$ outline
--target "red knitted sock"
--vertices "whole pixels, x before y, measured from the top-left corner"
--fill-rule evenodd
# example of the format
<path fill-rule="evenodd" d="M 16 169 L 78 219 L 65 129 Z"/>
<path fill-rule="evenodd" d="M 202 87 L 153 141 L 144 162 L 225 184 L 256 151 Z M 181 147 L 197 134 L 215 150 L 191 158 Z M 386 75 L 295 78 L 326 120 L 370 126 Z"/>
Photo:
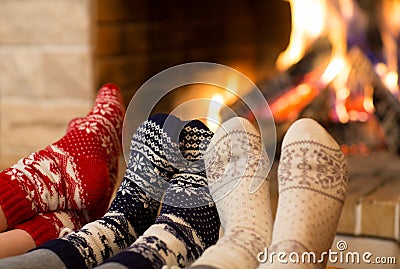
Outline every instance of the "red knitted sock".
<path fill-rule="evenodd" d="M 34 240 L 37 246 L 38 246 L 52 239 L 55 239 L 63 236 L 73 231 L 79 230 L 82 226 L 86 224 L 88 221 L 83 211 L 68 210 L 64 211 L 53 211 L 45 213 L 40 213 L 35 216 L 34 217 L 15 226 L 15 229 L 21 229 L 29 233 Z"/>
<path fill-rule="evenodd" d="M 86 117 L 77 117 L 79 118 L 75 118 L 69 121 L 67 128 L 67 133 L 71 130 L 75 128 L 77 126 L 83 123 L 86 119 Z"/>
<path fill-rule="evenodd" d="M 21 160 L 16 164 L 0 173 L 0 205 L 8 222 L 8 227 L 12 228 L 18 223 L 32 217 L 38 212 L 44 213 L 49 211 L 66 209 L 83 210 L 88 210 L 92 218 L 97 218 L 102 216 L 107 208 L 117 176 L 118 161 L 121 145 L 121 134 L 124 111 L 119 90 L 115 85 L 107 84 L 100 89 L 93 108 L 85 118 L 74 119 L 69 125 L 67 134 L 57 142 Z"/>

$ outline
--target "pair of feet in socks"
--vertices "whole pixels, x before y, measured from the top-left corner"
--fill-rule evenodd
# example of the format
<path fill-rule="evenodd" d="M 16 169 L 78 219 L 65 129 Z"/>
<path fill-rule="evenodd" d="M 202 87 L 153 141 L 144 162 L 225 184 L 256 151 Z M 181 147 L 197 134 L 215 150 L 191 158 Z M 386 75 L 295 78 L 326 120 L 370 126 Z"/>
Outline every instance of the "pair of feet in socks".
<path fill-rule="evenodd" d="M 117 177 L 118 169 L 118 159 L 121 147 L 122 124 L 125 110 L 122 103 L 122 99 L 118 88 L 111 84 L 106 84 L 100 89 L 92 109 L 86 117 L 72 120 L 69 124 L 66 135 L 58 141 L 41 150 L 30 155 L 0 173 L 0 231 L 19 229 L 23 230 L 31 236 L 37 246 L 44 242 L 62 235 L 63 231 L 76 230 L 89 221 L 101 217 L 107 209 Z"/>

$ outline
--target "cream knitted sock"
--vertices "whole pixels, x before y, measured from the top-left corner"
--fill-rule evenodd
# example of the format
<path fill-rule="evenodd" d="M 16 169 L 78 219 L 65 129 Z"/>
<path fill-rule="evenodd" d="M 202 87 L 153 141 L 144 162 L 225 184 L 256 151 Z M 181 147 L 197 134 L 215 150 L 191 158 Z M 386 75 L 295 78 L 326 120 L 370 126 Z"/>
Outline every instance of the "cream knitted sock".
<path fill-rule="evenodd" d="M 301 262 L 302 253 L 311 252 L 316 254 L 316 259 L 320 259 L 322 252 L 329 250 L 336 232 L 338 222 L 346 195 L 347 185 L 347 164 L 344 156 L 335 140 L 315 121 L 311 119 L 301 119 L 294 123 L 289 129 L 283 141 L 280 162 L 278 170 L 279 192 L 278 208 L 274 227 L 272 243 L 269 252 L 286 252 L 288 264 L 283 264 L 275 259 L 272 263 L 262 268 L 323 268 L 325 261 L 317 263 Z M 297 253 L 300 257 L 300 263 L 294 264 L 290 259 L 291 253 Z M 296 260 L 296 254 L 291 256 Z"/>
<path fill-rule="evenodd" d="M 215 201 L 222 225 L 224 229 L 224 234 L 215 245 L 208 248 L 200 258 L 193 264 L 194 268 L 202 268 L 239 269 L 254 268 L 258 267 L 257 254 L 270 244 L 272 229 L 272 217 L 269 194 L 269 181 L 265 180 L 268 172 L 268 158 L 261 140 L 260 134 L 250 122 L 243 118 L 235 117 L 223 123 L 213 137 L 205 155 L 207 174 L 211 194 Z M 252 181 L 257 178 L 261 178 L 266 181 L 253 193 L 249 192 Z"/>

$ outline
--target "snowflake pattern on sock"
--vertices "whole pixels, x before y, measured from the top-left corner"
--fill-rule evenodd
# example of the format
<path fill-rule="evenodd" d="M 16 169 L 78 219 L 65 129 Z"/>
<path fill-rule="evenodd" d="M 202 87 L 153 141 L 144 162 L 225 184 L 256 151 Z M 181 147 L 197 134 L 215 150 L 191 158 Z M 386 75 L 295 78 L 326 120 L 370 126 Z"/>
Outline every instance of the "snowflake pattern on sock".
<path fill-rule="evenodd" d="M 153 196 L 163 195 L 163 188 L 166 189 L 169 181 L 176 169 L 171 165 L 170 161 L 178 160 L 180 155 L 178 143 L 174 143 L 171 137 L 178 137 L 172 132 L 178 132 L 181 122 L 178 118 L 170 117 L 173 127 L 169 126 L 167 132 L 163 126 L 168 115 L 162 114 L 153 115 L 139 127 L 131 139 L 129 163 L 124 178 L 108 211 L 100 220 L 85 225 L 80 231 L 72 233 L 61 239 L 66 242 L 80 254 L 76 259 L 81 259 L 86 268 L 90 268 L 115 255 L 133 243 L 155 220 L 160 203 Z M 61 257 L 70 254 L 63 249 L 63 252 L 56 250 L 56 254 Z M 53 242 L 47 249 L 55 250 Z M 73 268 L 77 263 L 72 263 L 66 268 Z M 45 243 L 41 248 L 47 248 Z"/>
<path fill-rule="evenodd" d="M 288 130 L 282 144 L 281 156 L 278 169 L 278 177 L 279 197 L 278 206 L 270 250 L 277 252 L 296 253 L 301 256 L 305 252 L 314 252 L 318 258 L 321 253 L 328 250 L 332 243 L 337 227 L 342 208 L 346 197 L 348 172 L 346 159 L 335 140 L 315 121 L 311 119 L 302 119 L 295 122 Z M 325 268 L 323 263 L 314 263 L 294 264 L 290 262 L 286 264 L 266 264 L 265 268 L 318 268 Z"/>
<path fill-rule="evenodd" d="M 272 225 L 272 213 L 269 195 L 269 183 L 267 176 L 269 161 L 260 134 L 249 120 L 239 117 L 235 117 L 223 123 L 217 130 L 205 155 L 207 171 L 211 194 L 216 204 L 224 233 L 215 245 L 208 248 L 200 258 L 192 265 L 196 267 L 213 265 L 217 268 L 226 269 L 249 269 L 257 267 L 258 263 L 256 259 L 258 253 L 271 243 Z M 250 192 L 250 185 L 255 181 L 264 183 L 253 193 Z"/>
<path fill-rule="evenodd" d="M 121 147 L 122 122 L 124 114 L 121 97 L 118 88 L 108 83 L 100 89 L 93 108 L 86 117 L 69 124 L 68 131 L 64 137 L 51 145 L 20 160 L 16 164 L 0 173 L 0 204 L 5 214 L 9 228 L 13 228 L 17 223 L 30 218 L 39 213 L 45 213 L 49 211 L 69 209 L 76 210 L 88 210 L 90 215 L 94 218 L 102 216 L 107 208 L 115 183 L 118 166 L 118 157 Z M 103 108 L 107 104 L 107 109 Z"/>
<path fill-rule="evenodd" d="M 119 263 L 132 268 L 139 265 L 143 268 L 160 268 L 164 265 L 177 265 L 182 267 L 194 261 L 208 247 L 217 241 L 219 229 L 219 218 L 214 204 L 208 191 L 202 149 L 206 147 L 213 134 L 198 120 L 187 123 L 180 136 L 180 146 L 182 153 L 191 162 L 182 164 L 181 169 L 171 178 L 169 187 L 165 194 L 160 214 L 154 224 L 125 251 L 106 261 L 106 263 Z"/>

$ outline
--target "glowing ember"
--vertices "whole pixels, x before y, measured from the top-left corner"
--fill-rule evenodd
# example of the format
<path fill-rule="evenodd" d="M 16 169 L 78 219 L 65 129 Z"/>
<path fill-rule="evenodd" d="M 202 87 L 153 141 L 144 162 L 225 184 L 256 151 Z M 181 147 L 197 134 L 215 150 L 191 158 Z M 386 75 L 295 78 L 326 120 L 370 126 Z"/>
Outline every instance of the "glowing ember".
<path fill-rule="evenodd" d="M 302 110 L 316 97 L 318 93 L 317 89 L 308 84 L 301 84 L 296 87 L 281 96 L 270 105 L 271 110 L 275 120 L 279 122 L 295 119 Z"/>
<path fill-rule="evenodd" d="M 345 144 L 341 145 L 341 149 L 344 154 L 347 155 L 356 155 L 354 154 L 362 155 L 366 156 L 370 154 L 371 151 L 368 146 L 363 143 L 357 143 L 359 144 L 347 145 Z"/>

